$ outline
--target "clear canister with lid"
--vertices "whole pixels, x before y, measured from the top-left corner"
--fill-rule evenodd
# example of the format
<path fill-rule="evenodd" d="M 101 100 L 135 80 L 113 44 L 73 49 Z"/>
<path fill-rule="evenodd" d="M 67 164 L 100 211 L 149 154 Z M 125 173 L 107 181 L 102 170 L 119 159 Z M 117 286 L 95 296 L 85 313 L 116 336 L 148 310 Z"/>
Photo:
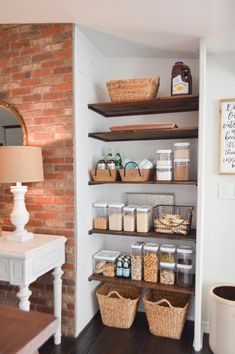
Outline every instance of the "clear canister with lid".
<path fill-rule="evenodd" d="M 176 251 L 177 264 L 188 265 L 193 265 L 193 247 L 189 246 L 179 246 Z"/>
<path fill-rule="evenodd" d="M 137 232 L 143 232 L 145 233 L 149 231 L 151 227 L 152 223 L 152 207 L 150 206 L 141 206 L 136 209 L 137 213 L 136 219 L 137 227 Z"/>
<path fill-rule="evenodd" d="M 160 166 L 171 166 L 172 162 L 171 163 L 172 157 L 172 150 L 170 149 L 166 150 L 156 150 L 156 163 L 157 167 Z"/>
<path fill-rule="evenodd" d="M 160 282 L 161 284 L 170 285 L 174 285 L 175 281 L 175 263 L 160 262 Z"/>
<path fill-rule="evenodd" d="M 159 245 L 156 243 L 146 243 L 144 246 L 144 280 L 150 282 L 157 282 L 158 280 L 158 253 Z"/>
<path fill-rule="evenodd" d="M 189 265 L 179 264 L 177 262 L 177 285 L 181 287 L 191 287 L 193 284 L 193 265 Z"/>
<path fill-rule="evenodd" d="M 174 146 L 174 159 L 190 159 L 190 143 L 188 142 L 181 142 L 179 143 L 175 143 Z"/>
<path fill-rule="evenodd" d="M 140 241 L 137 241 L 131 245 L 131 276 L 132 280 L 142 280 L 143 276 L 143 250 L 144 242 Z"/>
<path fill-rule="evenodd" d="M 175 256 L 176 246 L 171 244 L 162 244 L 160 248 L 160 262 L 167 263 L 175 263 Z"/>
<path fill-rule="evenodd" d="M 174 180 L 181 180 L 181 181 L 185 180 L 189 180 L 189 179 L 190 159 L 175 159 L 174 162 Z"/>
<path fill-rule="evenodd" d="M 123 208 L 123 210 L 124 218 L 123 216 L 124 221 L 123 226 L 124 231 L 134 232 L 136 229 L 136 210 L 137 206 L 135 205 L 129 205 Z"/>
<path fill-rule="evenodd" d="M 124 230 L 123 229 L 123 209 L 125 205 L 124 203 L 112 203 L 114 204 L 109 204 L 109 230 L 120 231 Z"/>
<path fill-rule="evenodd" d="M 171 181 L 172 179 L 172 167 L 171 165 L 165 166 L 161 166 L 161 165 L 156 167 L 156 179 L 159 181 Z"/>
<path fill-rule="evenodd" d="M 93 204 L 93 227 L 94 229 L 98 229 L 107 230 L 108 228 L 108 203 L 104 202 L 97 202 Z"/>

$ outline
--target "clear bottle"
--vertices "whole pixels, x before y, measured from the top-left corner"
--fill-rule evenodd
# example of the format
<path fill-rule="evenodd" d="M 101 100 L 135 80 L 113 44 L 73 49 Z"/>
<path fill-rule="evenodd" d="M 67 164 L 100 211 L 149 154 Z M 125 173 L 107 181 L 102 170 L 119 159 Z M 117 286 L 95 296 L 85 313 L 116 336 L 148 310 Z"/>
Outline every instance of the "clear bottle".
<path fill-rule="evenodd" d="M 103 171 L 106 167 L 106 161 L 104 156 L 101 156 L 101 157 L 98 162 L 97 165 L 97 169 L 102 169 Z"/>
<path fill-rule="evenodd" d="M 107 167 L 110 169 L 115 169 L 115 162 L 113 157 L 112 150 L 110 149 L 108 150 L 107 159 Z"/>
<path fill-rule="evenodd" d="M 116 150 L 115 161 L 115 168 L 118 169 L 122 168 L 122 160 L 121 155 L 119 150 Z"/>

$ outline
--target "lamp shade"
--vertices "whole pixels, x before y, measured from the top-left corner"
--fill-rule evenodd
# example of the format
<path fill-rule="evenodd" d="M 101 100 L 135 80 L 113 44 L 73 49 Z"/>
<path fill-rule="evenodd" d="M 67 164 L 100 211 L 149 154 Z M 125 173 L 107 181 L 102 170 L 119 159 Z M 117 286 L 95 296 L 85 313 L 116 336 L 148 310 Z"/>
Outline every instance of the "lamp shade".
<path fill-rule="evenodd" d="M 43 172 L 42 151 L 41 147 L 23 146 L 4 146 L 0 148 L 0 183 L 35 182 L 44 180 Z"/>

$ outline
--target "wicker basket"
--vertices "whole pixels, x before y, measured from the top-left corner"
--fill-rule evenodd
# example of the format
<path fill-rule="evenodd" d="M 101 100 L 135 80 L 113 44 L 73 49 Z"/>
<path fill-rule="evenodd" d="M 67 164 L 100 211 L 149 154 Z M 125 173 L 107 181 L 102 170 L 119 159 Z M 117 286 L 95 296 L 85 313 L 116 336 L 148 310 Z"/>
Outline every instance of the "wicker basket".
<path fill-rule="evenodd" d="M 154 177 L 155 170 L 153 169 L 140 169 L 137 163 L 131 161 L 127 163 L 124 168 L 118 170 L 122 181 L 125 182 L 144 182 L 152 180 Z M 128 164 L 135 164 L 137 168 L 138 169 L 129 169 L 127 168 Z"/>
<path fill-rule="evenodd" d="M 180 339 L 182 334 L 189 306 L 190 295 L 183 294 L 166 291 L 149 289 L 144 296 L 144 304 L 145 310 L 147 317 L 150 332 L 155 335 L 169 338 Z"/>
<path fill-rule="evenodd" d="M 96 294 L 98 301 L 100 309 L 101 316 L 103 324 L 111 327 L 124 328 L 130 328 L 134 321 L 138 304 L 140 297 L 140 289 L 132 286 L 121 286 L 113 285 L 108 283 L 104 283 L 97 289 Z"/>
<path fill-rule="evenodd" d="M 154 99 L 156 97 L 160 84 L 160 77 L 153 78 L 143 78 L 124 80 L 111 80 L 106 83 L 109 93 L 112 102 L 129 101 L 134 101 Z"/>
<path fill-rule="evenodd" d="M 118 173 L 117 175 L 117 170 L 111 169 L 113 170 L 107 169 L 103 169 L 105 170 L 99 169 L 91 169 L 90 172 L 91 177 L 93 181 L 98 182 L 115 182 L 117 179 Z"/>

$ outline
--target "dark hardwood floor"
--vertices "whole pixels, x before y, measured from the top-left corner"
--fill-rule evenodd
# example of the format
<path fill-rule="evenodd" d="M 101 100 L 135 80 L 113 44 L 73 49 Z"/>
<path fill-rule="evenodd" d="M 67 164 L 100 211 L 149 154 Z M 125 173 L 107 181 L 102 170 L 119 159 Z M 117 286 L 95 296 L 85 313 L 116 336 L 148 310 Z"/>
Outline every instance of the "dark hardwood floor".
<path fill-rule="evenodd" d="M 104 326 L 101 321 L 99 313 L 97 314 L 91 323 L 87 327 L 79 337 L 74 339 L 63 337 L 61 345 L 57 346 L 54 346 L 52 338 L 39 350 L 40 354 L 192 354 L 196 353 L 205 354 L 211 354 L 208 343 L 208 335 L 204 335 L 204 344 L 203 349 L 199 352 L 195 352 L 192 345 L 193 343 L 193 322 L 187 321 L 185 327 L 181 340 L 175 340 L 153 336 L 149 331 L 145 313 L 138 313 L 133 325 L 129 330 L 112 328 Z"/>

